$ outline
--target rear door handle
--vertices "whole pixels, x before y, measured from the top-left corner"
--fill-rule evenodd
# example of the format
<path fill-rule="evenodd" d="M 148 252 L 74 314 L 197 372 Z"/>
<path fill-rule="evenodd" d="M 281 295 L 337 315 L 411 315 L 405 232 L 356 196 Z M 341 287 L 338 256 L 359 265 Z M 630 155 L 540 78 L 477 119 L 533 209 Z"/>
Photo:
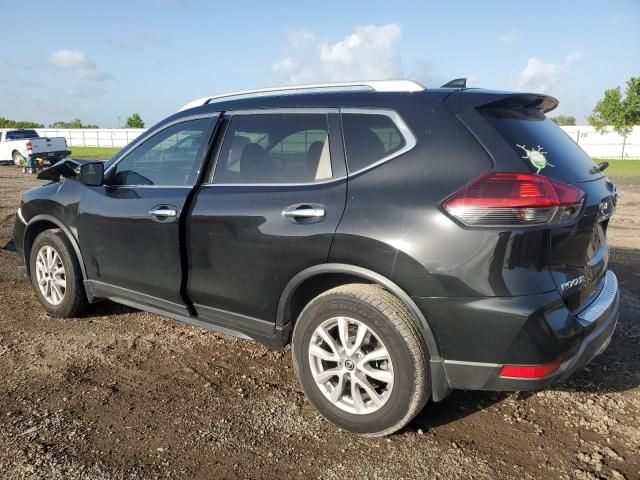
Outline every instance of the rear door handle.
<path fill-rule="evenodd" d="M 288 207 L 282 211 L 282 217 L 289 218 L 295 221 L 312 220 L 319 221 L 324 219 L 326 213 L 323 205 L 313 204 L 296 204 Z"/>
<path fill-rule="evenodd" d="M 177 210 L 167 207 L 158 207 L 149 211 L 150 216 L 161 217 L 177 217 Z"/>
<path fill-rule="evenodd" d="M 325 215 L 325 210 L 321 208 L 300 208 L 293 210 L 284 210 L 282 213 L 283 216 L 289 218 L 323 218 Z"/>

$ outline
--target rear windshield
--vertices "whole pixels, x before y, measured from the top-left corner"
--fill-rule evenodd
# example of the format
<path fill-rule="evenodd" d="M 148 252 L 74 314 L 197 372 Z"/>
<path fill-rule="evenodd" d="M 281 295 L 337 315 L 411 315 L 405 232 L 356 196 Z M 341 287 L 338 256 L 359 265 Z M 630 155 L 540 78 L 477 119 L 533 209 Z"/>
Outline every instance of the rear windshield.
<path fill-rule="evenodd" d="M 34 130 L 19 130 L 15 131 L 8 131 L 6 135 L 6 141 L 13 140 L 27 139 L 34 138 L 38 138 L 38 133 Z"/>
<path fill-rule="evenodd" d="M 480 112 L 500 133 L 512 147 L 534 171 L 566 183 L 575 183 L 597 179 L 604 175 L 600 172 L 590 173 L 594 165 L 590 157 L 560 128 L 552 121 L 536 110 L 505 108 L 494 108 Z"/>

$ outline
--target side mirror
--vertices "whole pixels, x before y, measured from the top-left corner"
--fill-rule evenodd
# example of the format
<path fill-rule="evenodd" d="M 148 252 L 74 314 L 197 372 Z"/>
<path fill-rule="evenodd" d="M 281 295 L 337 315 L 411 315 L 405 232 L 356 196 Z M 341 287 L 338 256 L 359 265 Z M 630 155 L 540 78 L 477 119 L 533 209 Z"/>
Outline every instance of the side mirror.
<path fill-rule="evenodd" d="M 103 162 L 94 162 L 90 163 L 87 163 L 80 166 L 79 177 L 82 183 L 88 186 L 101 186 L 104 181 L 104 166 Z"/>

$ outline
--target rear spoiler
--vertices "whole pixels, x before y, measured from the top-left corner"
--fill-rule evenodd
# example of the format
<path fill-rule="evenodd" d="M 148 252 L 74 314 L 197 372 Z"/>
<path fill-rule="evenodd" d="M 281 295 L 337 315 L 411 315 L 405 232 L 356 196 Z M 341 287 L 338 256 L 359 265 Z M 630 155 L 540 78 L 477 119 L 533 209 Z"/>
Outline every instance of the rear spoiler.
<path fill-rule="evenodd" d="M 513 107 L 530 109 L 534 109 L 546 114 L 556 108 L 559 102 L 556 98 L 547 95 L 530 93 L 522 93 L 504 92 L 485 90 L 467 89 L 450 94 L 446 99 L 445 102 L 450 109 L 455 113 L 472 108 L 503 108 Z"/>

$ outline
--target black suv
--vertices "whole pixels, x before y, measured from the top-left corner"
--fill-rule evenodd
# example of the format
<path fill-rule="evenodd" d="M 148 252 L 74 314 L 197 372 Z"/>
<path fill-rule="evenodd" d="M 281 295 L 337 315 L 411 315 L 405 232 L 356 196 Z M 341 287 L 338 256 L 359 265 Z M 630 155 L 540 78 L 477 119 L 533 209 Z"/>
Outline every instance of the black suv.
<path fill-rule="evenodd" d="M 16 221 L 15 239 L 23 270 L 48 313 L 60 317 L 76 317 L 88 303 L 104 298 L 231 335 L 251 338 L 277 349 L 291 342 L 295 368 L 304 393 L 324 417 L 343 428 L 366 435 L 386 435 L 406 425 L 430 399 L 440 401 L 453 389 L 526 390 L 547 386 L 583 367 L 607 346 L 616 324 L 620 302 L 616 277 L 608 268 L 607 226 L 616 204 L 616 191 L 601 170 L 546 114 L 558 101 L 546 95 L 467 89 L 463 85 L 429 90 L 409 80 L 308 86 L 237 93 L 194 101 L 141 136 L 106 163 L 65 160 L 40 174 L 53 182 L 26 192 Z"/>

